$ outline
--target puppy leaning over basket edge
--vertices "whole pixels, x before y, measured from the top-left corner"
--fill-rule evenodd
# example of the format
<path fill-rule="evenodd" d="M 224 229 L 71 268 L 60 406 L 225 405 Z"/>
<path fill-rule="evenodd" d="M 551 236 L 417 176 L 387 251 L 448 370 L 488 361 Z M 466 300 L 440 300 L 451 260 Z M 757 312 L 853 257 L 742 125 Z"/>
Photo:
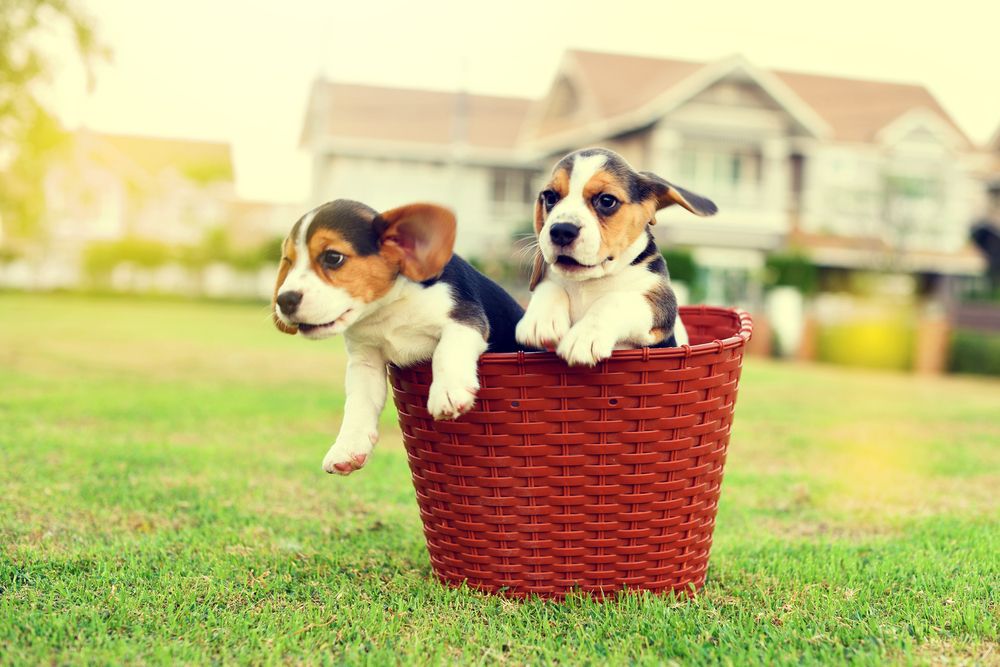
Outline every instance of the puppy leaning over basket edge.
<path fill-rule="evenodd" d="M 483 351 L 508 352 L 520 349 L 513 337 L 514 326 L 524 311 L 506 292 L 453 253 L 456 223 L 452 212 L 432 204 L 412 204 L 381 213 L 359 202 L 341 199 L 319 206 L 297 221 L 285 241 L 272 304 L 274 322 L 280 331 L 319 340 L 343 332 L 348 354 L 343 421 L 337 438 L 324 459 L 323 467 L 328 473 L 347 474 L 364 466 L 378 438 L 378 420 L 386 399 L 386 363 L 409 365 L 431 359 L 434 378 L 427 401 L 427 409 L 434 419 L 454 419 L 473 408 L 479 388 L 476 365 Z"/>

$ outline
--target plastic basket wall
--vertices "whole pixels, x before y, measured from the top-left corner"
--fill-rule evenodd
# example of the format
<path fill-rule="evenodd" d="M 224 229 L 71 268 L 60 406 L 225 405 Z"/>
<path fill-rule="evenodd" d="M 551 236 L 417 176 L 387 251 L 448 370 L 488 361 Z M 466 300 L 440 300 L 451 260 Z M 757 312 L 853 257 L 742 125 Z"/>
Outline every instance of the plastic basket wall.
<path fill-rule="evenodd" d="M 484 354 L 480 362 L 481 390 L 474 410 L 455 421 L 433 422 L 425 407 L 432 375 L 429 364 L 389 371 L 433 570 L 445 582 L 513 596 L 559 597 L 575 590 L 605 595 L 623 588 L 693 592 L 704 584 L 743 354 L 752 329 L 749 314 L 722 308 L 692 307 L 680 309 L 692 345 L 678 348 L 619 351 L 593 369 L 571 368 L 551 353 Z"/>

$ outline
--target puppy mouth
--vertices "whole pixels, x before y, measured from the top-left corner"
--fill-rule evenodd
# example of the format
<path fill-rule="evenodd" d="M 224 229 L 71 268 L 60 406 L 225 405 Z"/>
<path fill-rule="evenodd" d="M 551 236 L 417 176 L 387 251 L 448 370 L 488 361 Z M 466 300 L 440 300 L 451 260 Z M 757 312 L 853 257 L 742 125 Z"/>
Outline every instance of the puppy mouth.
<path fill-rule="evenodd" d="M 320 324 L 313 324 L 301 322 L 297 322 L 294 324 L 300 332 L 306 335 L 330 329 L 343 322 L 348 315 L 352 312 L 353 308 L 347 308 L 342 314 L 332 321 Z"/>
<path fill-rule="evenodd" d="M 582 263 L 575 259 L 567 255 L 560 255 L 556 257 L 554 264 L 565 270 L 572 272 L 573 271 L 583 270 L 595 268 L 605 263 L 606 262 L 601 262 L 597 264 L 590 265 Z M 613 258 L 609 257 L 605 261 L 609 261 Z"/>

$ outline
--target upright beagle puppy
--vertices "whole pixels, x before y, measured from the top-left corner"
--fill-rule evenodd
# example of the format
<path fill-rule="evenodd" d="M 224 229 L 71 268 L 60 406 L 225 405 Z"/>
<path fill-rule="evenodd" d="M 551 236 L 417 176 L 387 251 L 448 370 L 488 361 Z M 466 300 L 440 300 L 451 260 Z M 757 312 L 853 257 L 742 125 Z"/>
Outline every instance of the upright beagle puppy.
<path fill-rule="evenodd" d="M 316 340 L 344 333 L 348 355 L 344 415 L 339 434 L 323 461 L 323 468 L 330 473 L 348 474 L 365 464 L 378 438 L 377 423 L 386 399 L 386 363 L 407 365 L 431 359 L 433 375 L 427 407 L 434 419 L 455 419 L 472 408 L 478 391 L 477 362 L 482 352 L 519 350 L 513 331 L 524 310 L 502 289 L 453 253 L 456 222 L 451 211 L 431 204 L 412 204 L 381 213 L 355 201 L 337 200 L 315 208 L 296 222 L 284 244 L 272 305 L 274 323 L 280 331 Z"/>
<path fill-rule="evenodd" d="M 529 347 L 555 347 L 556 353 L 571 365 L 593 365 L 610 356 L 615 348 L 686 345 L 688 337 L 677 314 L 677 303 L 664 259 L 659 252 L 650 228 L 658 210 L 676 203 L 698 216 L 710 216 L 718 211 L 714 203 L 670 183 L 650 172 L 636 172 L 622 157 L 607 149 L 595 148 L 572 152 L 555 165 L 549 183 L 541 192 L 535 206 L 534 222 L 539 244 L 531 280 L 533 295 L 526 313 L 516 328 L 516 340 Z"/>

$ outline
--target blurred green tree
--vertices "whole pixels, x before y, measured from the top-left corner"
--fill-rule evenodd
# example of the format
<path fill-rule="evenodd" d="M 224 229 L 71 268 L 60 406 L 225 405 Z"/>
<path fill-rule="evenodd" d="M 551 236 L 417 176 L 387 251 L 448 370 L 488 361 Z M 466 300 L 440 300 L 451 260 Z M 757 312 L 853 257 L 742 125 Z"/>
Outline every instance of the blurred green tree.
<path fill-rule="evenodd" d="M 68 136 L 57 121 L 44 107 L 37 97 L 37 85 L 51 75 L 45 52 L 43 34 L 50 36 L 56 27 L 68 29 L 87 74 L 88 86 L 93 84 L 93 63 L 109 56 L 109 50 L 99 42 L 93 20 L 81 10 L 75 0 L 0 0 L 0 225 L 5 237 L 24 238 L 38 235 L 44 210 L 43 179 L 49 162 L 68 142 Z"/>

